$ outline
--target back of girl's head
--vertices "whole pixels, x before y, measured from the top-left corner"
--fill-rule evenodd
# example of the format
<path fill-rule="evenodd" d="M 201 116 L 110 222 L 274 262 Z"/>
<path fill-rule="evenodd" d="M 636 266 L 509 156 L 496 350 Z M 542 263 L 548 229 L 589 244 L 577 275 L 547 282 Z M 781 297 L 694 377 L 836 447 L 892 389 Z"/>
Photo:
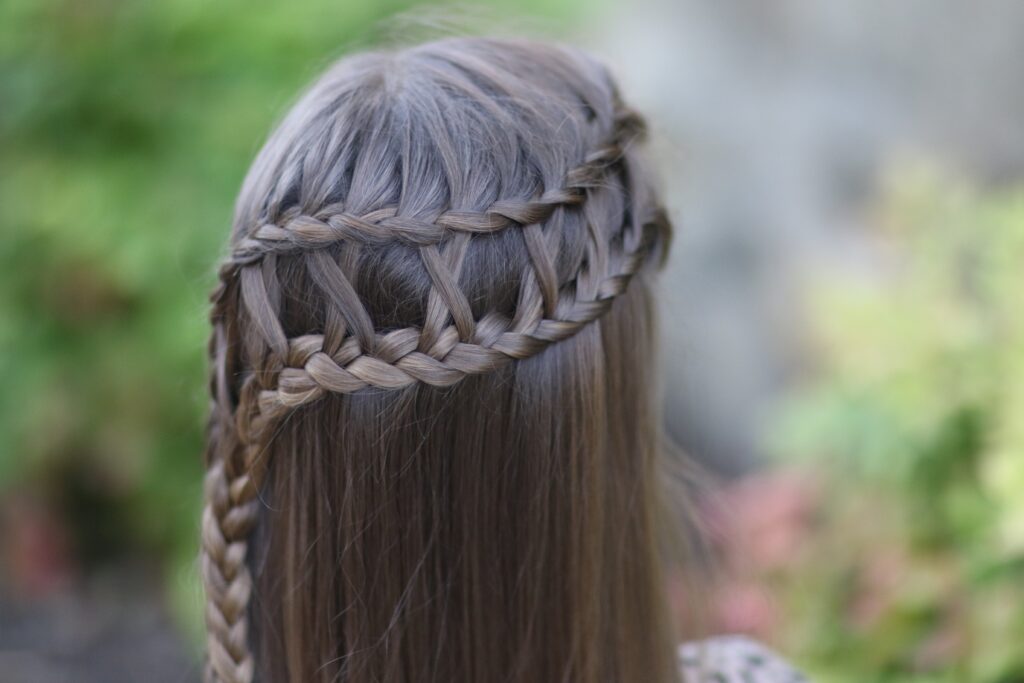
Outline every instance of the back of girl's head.
<path fill-rule="evenodd" d="M 485 39 L 451 39 L 399 51 L 364 54 L 337 62 L 301 99 L 258 155 L 240 193 L 230 248 L 213 301 L 211 414 L 203 536 L 210 681 L 674 681 L 674 646 L 662 595 L 657 536 L 661 525 L 653 357 L 652 273 L 666 251 L 670 233 L 636 154 L 644 124 L 622 101 L 604 68 L 580 52 L 552 45 Z"/>

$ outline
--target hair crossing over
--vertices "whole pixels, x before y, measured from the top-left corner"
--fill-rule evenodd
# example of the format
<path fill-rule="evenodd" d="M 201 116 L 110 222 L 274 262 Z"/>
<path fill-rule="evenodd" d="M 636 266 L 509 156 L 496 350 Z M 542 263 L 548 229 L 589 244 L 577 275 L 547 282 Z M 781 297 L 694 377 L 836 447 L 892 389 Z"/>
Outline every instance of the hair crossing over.
<path fill-rule="evenodd" d="M 586 220 L 587 236 L 578 268 L 568 279 L 558 276 L 560 212 L 584 211 L 592 190 L 608 186 L 610 175 L 628 176 L 623 166 L 626 149 L 645 133 L 642 119 L 617 101 L 607 136 L 568 171 L 559 185 L 541 188 L 533 197 L 499 197 L 480 210 L 447 208 L 425 216 L 423 212 L 403 213 L 400 201 L 362 211 L 345 197 L 332 197 L 317 208 L 295 202 L 269 202 L 257 221 L 243 228 L 220 272 L 220 283 L 212 295 L 211 384 L 213 407 L 202 532 L 202 573 L 207 593 L 208 681 L 226 683 L 250 683 L 256 670 L 249 644 L 248 606 L 254 583 L 247 561 L 247 539 L 257 520 L 258 496 L 267 464 L 263 456 L 274 428 L 288 413 L 327 395 L 402 389 L 417 384 L 443 388 L 537 353 L 571 336 L 604 314 L 654 252 L 665 253 L 670 230 L 662 210 L 651 202 L 632 206 L 621 230 L 610 231 Z M 356 287 L 363 250 L 398 244 L 414 252 L 429 281 L 421 324 L 390 327 L 377 322 Z M 472 239 L 516 231 L 528 256 L 513 309 L 478 312 L 459 282 Z M 289 336 L 279 267 L 283 258 L 302 270 L 311 285 L 310 297 L 324 303 L 321 328 Z M 241 353 L 232 347 L 241 319 L 248 327 Z M 627 190 L 631 179 L 618 180 Z"/>

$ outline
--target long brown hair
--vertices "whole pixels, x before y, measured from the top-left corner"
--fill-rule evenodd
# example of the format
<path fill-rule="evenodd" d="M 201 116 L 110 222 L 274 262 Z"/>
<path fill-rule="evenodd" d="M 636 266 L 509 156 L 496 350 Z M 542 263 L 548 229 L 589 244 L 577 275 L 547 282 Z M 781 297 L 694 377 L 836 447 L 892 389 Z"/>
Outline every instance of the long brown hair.
<path fill-rule="evenodd" d="M 305 94 L 258 154 L 239 195 L 229 255 L 212 298 L 211 392 L 202 570 L 207 593 L 208 681 L 239 682 L 618 681 L 644 683 L 677 680 L 675 642 L 665 599 L 659 543 L 664 520 L 654 353 L 653 278 L 671 235 L 638 155 L 644 122 L 623 103 L 607 71 L 590 57 L 565 47 L 521 41 L 461 38 L 342 59 Z"/>

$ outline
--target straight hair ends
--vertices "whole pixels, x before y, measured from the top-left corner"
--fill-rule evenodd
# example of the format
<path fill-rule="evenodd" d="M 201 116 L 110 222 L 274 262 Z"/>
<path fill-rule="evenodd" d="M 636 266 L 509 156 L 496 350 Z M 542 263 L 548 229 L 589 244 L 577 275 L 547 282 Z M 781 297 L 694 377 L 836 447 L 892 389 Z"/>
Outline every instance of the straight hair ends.
<path fill-rule="evenodd" d="M 644 683 L 678 681 L 677 636 L 667 607 L 663 553 L 667 523 L 659 412 L 656 408 L 654 279 L 671 237 L 636 150 L 643 122 L 623 104 L 605 68 L 573 49 L 530 42 L 461 38 L 341 60 L 294 107 L 256 159 L 239 196 L 230 255 L 213 298 L 211 408 L 203 547 L 211 682 L 373 683 L 607 681 Z"/>

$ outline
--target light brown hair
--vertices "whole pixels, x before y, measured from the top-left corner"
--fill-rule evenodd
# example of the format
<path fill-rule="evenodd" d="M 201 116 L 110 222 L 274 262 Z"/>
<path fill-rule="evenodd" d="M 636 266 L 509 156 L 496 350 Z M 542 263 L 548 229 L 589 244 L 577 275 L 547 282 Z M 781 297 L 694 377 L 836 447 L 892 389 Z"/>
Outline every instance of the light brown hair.
<path fill-rule="evenodd" d="M 229 255 L 212 298 L 211 391 L 202 569 L 207 596 L 209 682 L 614 681 L 652 683 L 677 679 L 675 641 L 665 600 L 659 543 L 664 519 L 654 356 L 653 276 L 667 249 L 671 231 L 650 186 L 638 149 L 644 121 L 624 104 L 605 67 L 575 49 L 533 42 L 460 38 L 345 58 L 328 70 L 292 110 L 258 155 L 239 194 Z"/>

